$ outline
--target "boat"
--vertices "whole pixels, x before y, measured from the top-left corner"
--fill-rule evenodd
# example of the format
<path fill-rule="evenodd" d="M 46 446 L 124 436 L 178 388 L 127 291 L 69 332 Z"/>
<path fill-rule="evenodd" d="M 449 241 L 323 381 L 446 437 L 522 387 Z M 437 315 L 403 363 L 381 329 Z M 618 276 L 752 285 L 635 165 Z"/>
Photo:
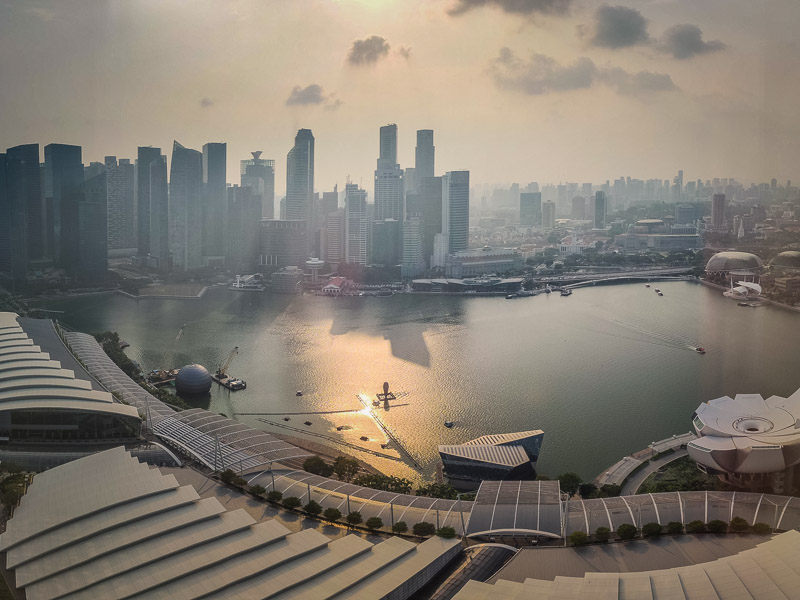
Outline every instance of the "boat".
<path fill-rule="evenodd" d="M 303 392 L 298 390 L 296 393 L 297 398 L 298 397 L 303 396 Z"/>
<path fill-rule="evenodd" d="M 550 292 L 551 294 L 551 290 L 549 286 L 545 288 L 545 293 L 549 294 Z"/>
<path fill-rule="evenodd" d="M 702 347 L 699 347 L 695 348 L 695 351 L 700 354 L 705 354 L 706 352 L 704 348 Z"/>
<path fill-rule="evenodd" d="M 290 417 L 283 417 L 283 420 L 286 421 L 290 421 Z"/>
<path fill-rule="evenodd" d="M 444 424 L 444 426 L 448 428 L 452 428 L 455 424 L 454 422 L 450 421 L 445 421 Z"/>
<path fill-rule="evenodd" d="M 655 288 L 654 291 L 657 293 L 661 293 L 661 290 L 659 288 Z"/>
<path fill-rule="evenodd" d="M 659 296 L 663 296 L 664 294 L 660 291 L 658 291 L 657 294 Z"/>
<path fill-rule="evenodd" d="M 646 288 L 650 288 L 651 287 L 650 284 L 645 284 L 645 285 Z"/>
<path fill-rule="evenodd" d="M 738 306 L 747 307 L 751 306 L 746 302 L 738 302 Z"/>
<path fill-rule="evenodd" d="M 366 436 L 360 436 L 360 440 L 363 441 L 367 441 L 370 439 Z"/>
<path fill-rule="evenodd" d="M 515 295 L 513 294 L 508 294 L 506 297 L 506 299 L 514 299 L 515 297 Z"/>
<path fill-rule="evenodd" d="M 572 290 L 570 289 L 562 289 L 560 293 L 561 296 L 569 296 L 572 294 Z"/>
<path fill-rule="evenodd" d="M 387 449 L 389 447 L 389 443 L 382 443 L 381 446 L 382 449 Z"/>
<path fill-rule="evenodd" d="M 240 379 L 229 379 L 225 387 L 232 390 L 241 390 L 246 389 L 246 382 Z"/>
<path fill-rule="evenodd" d="M 308 426 L 312 425 L 312 422 L 310 421 L 306 421 L 305 420 L 304 425 Z"/>

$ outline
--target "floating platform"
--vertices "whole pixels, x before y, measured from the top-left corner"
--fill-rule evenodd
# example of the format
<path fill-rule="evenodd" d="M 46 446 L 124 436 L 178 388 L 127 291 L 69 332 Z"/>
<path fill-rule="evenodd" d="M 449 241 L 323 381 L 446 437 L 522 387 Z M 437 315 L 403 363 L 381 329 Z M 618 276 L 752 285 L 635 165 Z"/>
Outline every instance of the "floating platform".
<path fill-rule="evenodd" d="M 211 376 L 212 380 L 229 390 L 236 391 L 246 389 L 246 383 L 242 380 L 226 375 L 222 376 L 218 376 L 216 373 Z"/>

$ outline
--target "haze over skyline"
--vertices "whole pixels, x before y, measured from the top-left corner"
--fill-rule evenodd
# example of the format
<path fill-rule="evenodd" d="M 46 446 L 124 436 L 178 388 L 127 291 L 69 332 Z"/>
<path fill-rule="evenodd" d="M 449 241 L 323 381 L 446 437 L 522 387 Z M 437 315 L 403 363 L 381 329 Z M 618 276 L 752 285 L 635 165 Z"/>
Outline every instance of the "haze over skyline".
<path fill-rule="evenodd" d="M 298 128 L 312 128 L 316 141 L 316 190 L 327 190 L 349 177 L 371 191 L 380 125 L 398 124 L 398 159 L 402 167 L 413 166 L 416 129 L 435 129 L 438 173 L 469 168 L 473 183 L 599 181 L 624 176 L 667 178 L 684 168 L 687 179 L 733 176 L 748 181 L 797 179 L 796 157 L 800 152 L 800 124 L 796 100 L 800 87 L 800 46 L 793 38 L 800 7 L 789 0 L 753 4 L 742 0 L 656 0 L 623 5 L 571 0 L 408 0 L 181 1 L 93 2 L 66 0 L 62 2 L 0 2 L 0 50 L 5 58 L 2 74 L 0 125 L 4 145 L 59 142 L 83 145 L 83 162 L 101 161 L 106 154 L 135 159 L 136 146 L 155 145 L 167 150 L 175 139 L 192 149 L 214 140 L 228 143 L 228 182 L 238 181 L 238 163 L 256 149 L 276 161 L 276 193 L 282 193 L 287 155 Z"/>

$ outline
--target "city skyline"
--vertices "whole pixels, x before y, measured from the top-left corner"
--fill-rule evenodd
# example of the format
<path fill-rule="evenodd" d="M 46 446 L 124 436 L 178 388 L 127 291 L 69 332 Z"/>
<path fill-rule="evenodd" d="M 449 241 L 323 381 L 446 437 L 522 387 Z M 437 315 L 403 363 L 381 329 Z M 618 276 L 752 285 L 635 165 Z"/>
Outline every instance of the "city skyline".
<path fill-rule="evenodd" d="M 72 2 L 1 5 L 0 47 L 22 58 L 5 71 L 1 97 L 12 118 L 0 117 L 8 147 L 37 140 L 82 145 L 87 162 L 108 155 L 132 157 L 138 145 L 168 146 L 176 138 L 197 149 L 210 139 L 228 142 L 228 173 L 255 148 L 276 161 L 276 181 L 284 181 L 282 158 L 298 128 L 312 128 L 318 140 L 318 190 L 342 186 L 347 175 L 367 189 L 374 162 L 374 128 L 392 122 L 398 125 L 398 163 L 404 168 L 414 164 L 414 131 L 428 127 L 437 133 L 439 172 L 470 168 L 474 183 L 584 180 L 601 181 L 627 173 L 663 177 L 691 164 L 687 179 L 736 175 L 746 181 L 793 178 L 798 145 L 793 105 L 800 51 L 791 40 L 791 24 L 798 9 L 789 2 L 773 2 L 762 12 L 741 1 L 724 3 L 726 19 L 719 19 L 719 3 L 648 3 L 630 7 L 590 4 L 519 2 L 468 2 L 461 0 L 382 2 L 306 0 L 289 4 L 242 1 L 187 11 L 178 3 L 86 4 Z M 305 52 L 291 54 L 272 43 L 289 35 L 281 23 L 304 23 L 290 32 Z M 160 93 L 149 93 L 119 66 L 123 61 L 148 76 Z M 122 106 L 127 119 L 117 118 Z"/>

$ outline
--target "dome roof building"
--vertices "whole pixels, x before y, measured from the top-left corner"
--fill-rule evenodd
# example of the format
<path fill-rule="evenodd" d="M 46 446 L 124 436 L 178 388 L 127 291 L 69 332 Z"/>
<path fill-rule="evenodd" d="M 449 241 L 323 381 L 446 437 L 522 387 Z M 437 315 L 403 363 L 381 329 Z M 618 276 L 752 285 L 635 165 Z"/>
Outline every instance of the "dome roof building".
<path fill-rule="evenodd" d="M 770 262 L 771 266 L 781 269 L 792 270 L 800 270 L 800 251 L 784 251 L 775 256 Z"/>
<path fill-rule="evenodd" d="M 712 256 L 707 263 L 706 268 L 706 273 L 723 273 L 733 271 L 760 271 L 763 267 L 763 262 L 760 257 L 751 253 L 735 251 L 723 251 Z"/>
<path fill-rule="evenodd" d="M 211 375 L 206 368 L 199 364 L 185 365 L 179 372 L 175 379 L 175 384 L 176 390 L 179 395 L 202 395 L 208 393 L 211 387 L 212 381 Z"/>

